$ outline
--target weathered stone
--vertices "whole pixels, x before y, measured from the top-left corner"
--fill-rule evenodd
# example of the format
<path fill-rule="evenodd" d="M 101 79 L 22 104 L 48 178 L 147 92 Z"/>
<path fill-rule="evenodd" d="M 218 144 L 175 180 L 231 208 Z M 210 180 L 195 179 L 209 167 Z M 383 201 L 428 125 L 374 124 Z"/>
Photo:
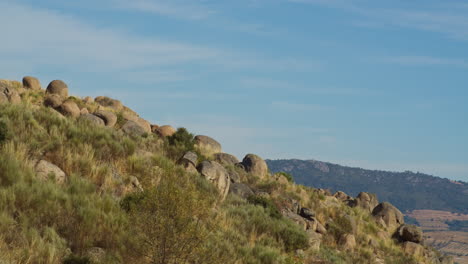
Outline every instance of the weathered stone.
<path fill-rule="evenodd" d="M 239 183 L 231 183 L 230 186 L 229 193 L 237 195 L 242 198 L 246 199 L 250 196 L 255 194 L 254 193 L 250 187 L 245 184 Z"/>
<path fill-rule="evenodd" d="M 94 99 L 88 96 L 87 95 L 84 99 L 83 97 L 83 102 L 87 104 L 90 104 L 94 102 Z"/>
<path fill-rule="evenodd" d="M 254 154 L 249 154 L 244 157 L 244 158 L 242 162 L 243 166 L 244 166 L 246 171 L 252 174 L 261 178 L 261 179 L 267 177 L 268 175 L 268 168 L 266 163 L 263 159 L 258 156 Z"/>
<path fill-rule="evenodd" d="M 327 230 L 317 219 L 316 223 L 317 222 L 316 232 L 317 232 L 324 235 L 327 234 Z"/>
<path fill-rule="evenodd" d="M 416 243 L 421 243 L 423 240 L 423 232 L 421 228 L 417 226 L 413 225 L 403 224 L 397 230 L 395 234 L 396 238 L 397 238 L 401 241 L 408 241 Z"/>
<path fill-rule="evenodd" d="M 424 252 L 424 248 L 422 245 L 412 242 L 411 242 L 408 241 L 403 243 L 403 250 L 406 254 L 417 257 L 419 256 L 423 256 Z"/>
<path fill-rule="evenodd" d="M 104 110 L 99 110 L 95 112 L 94 115 L 104 120 L 106 126 L 109 127 L 114 127 L 117 122 L 117 116 L 113 112 Z"/>
<path fill-rule="evenodd" d="M 150 134 L 152 133 L 151 126 L 151 124 L 146 120 L 140 117 L 139 117 L 133 122 L 135 122 L 139 125 L 144 129 L 145 133 Z"/>
<path fill-rule="evenodd" d="M 219 191 L 222 200 L 224 200 L 228 193 L 230 185 L 230 181 L 228 173 L 225 168 L 218 163 L 214 161 L 203 161 L 197 168 L 199 173 L 216 186 Z"/>
<path fill-rule="evenodd" d="M 288 210 L 283 210 L 282 213 L 283 216 L 291 220 L 295 223 L 301 227 L 301 229 L 306 230 L 308 225 L 306 220 L 299 215 Z"/>
<path fill-rule="evenodd" d="M 44 101 L 44 105 L 48 107 L 57 108 L 63 103 L 63 99 L 60 95 L 56 94 L 48 94 L 47 96 L 46 94 Z"/>
<path fill-rule="evenodd" d="M 373 209 L 372 214 L 376 220 L 377 222 L 381 222 L 385 223 L 385 226 L 390 232 L 394 230 L 401 225 L 404 224 L 404 218 L 402 213 L 395 207 L 391 204 L 387 202 L 383 202 L 378 205 Z"/>
<path fill-rule="evenodd" d="M 119 111 L 123 109 L 123 104 L 118 100 L 114 99 L 104 96 L 99 96 L 95 98 L 94 101 L 100 105 L 105 107 L 109 107 L 117 111 Z"/>
<path fill-rule="evenodd" d="M 341 191 L 337 191 L 333 196 L 339 200 L 342 201 L 346 201 L 352 199 L 352 197 Z"/>
<path fill-rule="evenodd" d="M 80 119 L 87 120 L 96 125 L 101 126 L 105 126 L 105 121 L 100 118 L 92 114 L 82 114 L 80 117 Z"/>
<path fill-rule="evenodd" d="M 83 108 L 80 110 L 80 114 L 82 115 L 89 114 L 89 112 L 87 108 Z"/>
<path fill-rule="evenodd" d="M 165 137 L 172 136 L 176 131 L 172 126 L 168 125 L 164 125 L 160 127 L 159 127 L 157 131 L 157 135 L 158 133 L 161 137 Z"/>
<path fill-rule="evenodd" d="M 5 86 L 0 85 L 0 103 L 8 103 L 17 104 L 21 102 L 21 98 L 17 90 L 13 88 L 8 87 L 4 85 Z"/>
<path fill-rule="evenodd" d="M 36 90 L 41 90 L 41 85 L 38 79 L 34 77 L 28 76 L 24 76 L 22 80 L 23 86 L 25 89 Z"/>
<path fill-rule="evenodd" d="M 46 90 L 46 93 L 51 94 L 57 94 L 63 98 L 68 98 L 68 86 L 63 81 L 59 80 L 55 80 L 51 82 L 50 82 Z"/>
<path fill-rule="evenodd" d="M 237 172 L 233 170 L 229 170 L 228 172 L 230 179 L 232 183 L 240 183 L 241 181 L 241 177 Z"/>
<path fill-rule="evenodd" d="M 190 152 L 187 152 L 179 159 L 177 163 L 182 166 L 186 169 L 186 171 L 195 173 L 197 171 L 196 167 L 198 162 L 198 157 L 196 153 L 192 152 L 188 151 Z"/>
<path fill-rule="evenodd" d="M 49 179 L 53 179 L 57 183 L 61 184 L 65 183 L 66 179 L 66 174 L 57 166 L 45 160 L 41 160 L 36 164 L 35 168 L 36 174 L 39 179 L 45 181 Z"/>
<path fill-rule="evenodd" d="M 354 235 L 350 234 L 345 234 L 341 236 L 339 240 L 339 244 L 346 250 L 351 250 L 355 248 L 356 246 L 356 240 Z"/>
<path fill-rule="evenodd" d="M 223 165 L 234 165 L 237 163 L 239 163 L 239 160 L 234 156 L 230 154 L 226 153 L 216 153 L 213 155 L 214 159 L 214 160 Z"/>
<path fill-rule="evenodd" d="M 157 132 L 159 128 L 159 126 L 155 124 L 151 124 L 151 132 L 153 133 L 157 133 Z"/>
<path fill-rule="evenodd" d="M 323 235 L 314 231 L 310 230 L 308 230 L 307 233 L 309 240 L 309 247 L 311 250 L 318 251 L 320 250 L 320 248 L 322 241 Z"/>
<path fill-rule="evenodd" d="M 142 192 L 143 190 L 142 186 L 139 181 L 135 176 L 130 176 L 127 180 L 123 190 L 123 195 L 136 192 Z"/>
<path fill-rule="evenodd" d="M 80 111 L 80 110 L 76 103 L 72 100 L 66 100 L 66 101 L 62 103 L 62 104 L 58 109 L 63 115 L 73 117 L 79 117 L 81 112 Z"/>
<path fill-rule="evenodd" d="M 144 128 L 142 127 L 137 123 L 133 121 L 128 121 L 122 126 L 122 130 L 127 134 L 135 136 L 143 136 L 146 132 Z"/>
<path fill-rule="evenodd" d="M 106 254 L 105 250 L 103 248 L 97 247 L 93 247 L 88 249 L 87 248 L 85 255 L 91 262 L 92 263 L 101 263 L 105 260 Z"/>
<path fill-rule="evenodd" d="M 200 135 L 196 135 L 194 139 L 195 145 L 203 155 L 207 156 L 211 156 L 216 153 L 220 153 L 222 151 L 221 144 L 212 138 L 207 136 Z"/>
<path fill-rule="evenodd" d="M 373 212 L 372 211 L 379 203 L 376 194 L 373 194 L 364 192 L 360 192 L 356 198 L 354 199 L 354 203 L 350 206 L 353 206 L 351 207 L 358 206 L 364 209 L 369 212 Z"/>
<path fill-rule="evenodd" d="M 300 215 L 305 218 L 311 220 L 312 220 L 313 217 L 315 217 L 315 212 L 312 210 L 308 208 L 301 208 L 300 211 Z"/>

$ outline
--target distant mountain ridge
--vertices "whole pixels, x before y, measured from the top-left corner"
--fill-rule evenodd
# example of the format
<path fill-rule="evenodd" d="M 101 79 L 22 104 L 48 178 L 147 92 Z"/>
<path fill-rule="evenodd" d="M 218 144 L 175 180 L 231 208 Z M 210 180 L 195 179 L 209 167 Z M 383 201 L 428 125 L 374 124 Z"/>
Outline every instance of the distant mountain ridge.
<path fill-rule="evenodd" d="M 283 171 L 292 174 L 297 183 L 318 188 L 330 189 L 334 192 L 339 190 L 353 196 L 364 190 L 368 192 L 376 193 L 380 201 L 388 201 L 404 211 L 418 209 L 444 210 L 453 212 L 468 213 L 468 183 L 459 181 L 454 181 L 421 173 L 416 173 L 408 171 L 402 172 L 396 172 L 373 170 L 343 166 L 327 162 L 312 160 L 282 159 L 280 160 L 266 160 L 269 167 L 272 172 L 276 172 Z"/>

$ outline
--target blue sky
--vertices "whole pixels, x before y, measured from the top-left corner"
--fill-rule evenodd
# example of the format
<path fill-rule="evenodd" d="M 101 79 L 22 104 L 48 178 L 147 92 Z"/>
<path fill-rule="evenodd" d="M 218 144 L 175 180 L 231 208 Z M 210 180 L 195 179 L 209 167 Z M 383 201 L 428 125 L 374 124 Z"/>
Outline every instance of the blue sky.
<path fill-rule="evenodd" d="M 230 1 L 140 0 L 63 1 L 59 0 L 0 0 L 0 29 L 2 33 L 0 44 L 0 78 L 20 79 L 25 75 L 38 76 L 45 87 L 52 79 L 62 79 L 68 83 L 72 94 L 83 96 L 107 95 L 119 99 L 153 123 L 185 127 L 197 134 L 207 134 L 221 142 L 224 150 L 241 158 L 247 153 L 256 153 L 265 158 L 289 158 L 314 159 L 367 168 L 401 171 L 412 170 L 468 182 L 468 3 L 464 1 L 441 0 L 387 1 L 363 0 L 245 0 Z"/>

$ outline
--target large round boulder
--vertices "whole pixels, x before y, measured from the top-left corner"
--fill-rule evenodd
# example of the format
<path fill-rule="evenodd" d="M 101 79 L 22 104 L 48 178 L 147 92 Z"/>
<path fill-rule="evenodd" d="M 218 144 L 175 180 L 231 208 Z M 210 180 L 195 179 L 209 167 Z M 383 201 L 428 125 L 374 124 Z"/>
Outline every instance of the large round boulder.
<path fill-rule="evenodd" d="M 364 209 L 369 212 L 373 212 L 372 211 L 379 203 L 376 194 L 368 193 L 364 192 L 360 192 L 357 197 L 353 200 L 352 206 L 358 206 Z"/>
<path fill-rule="evenodd" d="M 21 102 L 21 98 L 17 90 L 11 87 L 9 87 L 6 85 L 4 85 L 0 84 L 0 103 L 8 103 L 17 104 Z"/>
<path fill-rule="evenodd" d="M 410 256 L 419 257 L 424 255 L 424 248 L 422 245 L 412 242 L 411 242 L 408 241 L 403 243 L 403 251 Z"/>
<path fill-rule="evenodd" d="M 340 246 L 341 246 L 346 250 L 351 250 L 355 248 L 357 244 L 356 241 L 355 236 L 351 234 L 345 234 L 340 237 L 339 242 Z"/>
<path fill-rule="evenodd" d="M 80 117 L 80 119 L 86 120 L 92 123 L 93 124 L 100 126 L 105 126 L 105 124 L 104 120 L 92 114 L 88 114 L 90 113 L 86 114 L 82 114 Z"/>
<path fill-rule="evenodd" d="M 117 122 L 117 116 L 113 112 L 104 110 L 99 110 L 95 112 L 94 115 L 104 120 L 106 126 L 109 127 L 114 127 L 114 126 Z"/>
<path fill-rule="evenodd" d="M 403 224 L 397 230 L 395 234 L 395 235 L 399 240 L 404 242 L 408 241 L 416 243 L 421 243 L 423 240 L 423 233 L 421 228 L 417 226 L 413 225 Z"/>
<path fill-rule="evenodd" d="M 66 83 L 60 80 L 55 80 L 51 82 L 50 82 L 46 90 L 46 93 L 51 94 L 57 94 L 63 98 L 68 98 L 68 87 Z"/>
<path fill-rule="evenodd" d="M 230 186 L 230 182 L 229 175 L 225 168 L 217 162 L 213 161 L 204 161 L 199 164 L 197 168 L 199 173 L 204 177 L 215 185 L 219 191 L 222 200 L 224 200 L 229 190 Z"/>
<path fill-rule="evenodd" d="M 63 99 L 60 95 L 56 94 L 48 94 L 47 96 L 46 94 L 44 101 L 44 105 L 48 107 L 57 108 L 63 103 Z"/>
<path fill-rule="evenodd" d="M 198 157 L 196 153 L 189 151 L 188 151 L 179 159 L 177 163 L 185 168 L 186 171 L 191 172 L 197 172 L 196 166 L 197 166 L 198 161 Z"/>
<path fill-rule="evenodd" d="M 64 102 L 63 102 L 59 109 L 58 109 L 63 115 L 73 117 L 79 117 L 81 113 L 81 112 L 77 104 L 72 100 L 68 100 Z"/>
<path fill-rule="evenodd" d="M 231 183 L 229 190 L 229 193 L 236 195 L 242 198 L 246 199 L 250 196 L 254 195 L 254 193 L 250 187 L 248 185 L 240 183 Z"/>
<path fill-rule="evenodd" d="M 394 230 L 404 223 L 404 217 L 400 210 L 399 210 L 394 206 L 391 204 L 387 202 L 383 202 L 378 205 L 373 209 L 372 214 L 374 218 L 375 218 L 377 222 L 385 226 L 389 231 Z"/>
<path fill-rule="evenodd" d="M 223 165 L 234 165 L 240 162 L 239 161 L 235 156 L 227 153 L 215 153 L 213 157 L 214 157 L 214 160 Z"/>
<path fill-rule="evenodd" d="M 140 117 L 139 117 L 134 120 L 134 122 L 136 122 L 138 124 L 144 129 L 145 133 L 151 134 L 152 132 L 151 128 L 151 124 L 146 120 Z"/>
<path fill-rule="evenodd" d="M 264 178 L 268 176 L 268 167 L 266 163 L 263 159 L 258 156 L 254 154 L 249 154 L 244 157 L 242 164 L 247 172 L 252 174 L 261 178 Z"/>
<path fill-rule="evenodd" d="M 121 129 L 127 134 L 135 136 L 142 136 L 147 133 L 145 129 L 139 124 L 133 121 L 127 121 L 122 127 Z"/>
<path fill-rule="evenodd" d="M 23 86 L 25 89 L 36 90 L 41 90 L 41 85 L 38 79 L 34 77 L 29 76 L 25 76 L 22 80 Z"/>
<path fill-rule="evenodd" d="M 201 135 L 196 135 L 194 139 L 195 145 L 199 150 L 200 152 L 206 156 L 211 156 L 216 153 L 218 153 L 222 151 L 221 144 L 212 138 L 207 136 Z"/>
<path fill-rule="evenodd" d="M 164 125 L 160 127 L 159 127 L 157 131 L 157 135 L 158 133 L 161 137 L 165 137 L 172 136 L 176 131 L 172 126 L 168 125 Z"/>
<path fill-rule="evenodd" d="M 104 96 L 99 96 L 95 98 L 94 101 L 100 105 L 105 107 L 109 107 L 117 111 L 119 111 L 123 109 L 123 104 L 118 100 L 114 99 Z"/>
<path fill-rule="evenodd" d="M 63 184 L 66 180 L 66 174 L 57 166 L 45 160 L 41 160 L 36 164 L 35 168 L 36 174 L 39 179 L 45 181 L 50 179 L 60 184 Z"/>

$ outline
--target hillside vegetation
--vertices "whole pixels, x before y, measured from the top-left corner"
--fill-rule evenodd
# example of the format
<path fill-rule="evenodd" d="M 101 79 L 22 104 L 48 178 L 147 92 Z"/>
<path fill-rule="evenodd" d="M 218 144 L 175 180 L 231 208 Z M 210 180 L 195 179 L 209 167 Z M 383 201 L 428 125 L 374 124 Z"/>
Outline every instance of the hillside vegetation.
<path fill-rule="evenodd" d="M 343 191 L 351 195 L 356 195 L 363 190 L 377 194 L 380 200 L 389 201 L 403 211 L 409 211 L 417 209 L 423 209 L 440 210 L 468 214 L 468 183 L 462 182 L 456 182 L 441 178 L 428 175 L 421 173 L 416 173 L 408 171 L 404 172 L 395 172 L 370 170 L 348 167 L 330 163 L 311 160 L 300 160 L 292 159 L 290 160 L 267 160 L 268 166 L 272 172 L 285 171 L 293 175 L 296 182 L 308 186 L 313 186 L 319 188 L 329 189 L 333 192 L 338 191 Z"/>
<path fill-rule="evenodd" d="M 295 184 L 289 174 L 270 174 L 264 160 L 250 153 L 240 162 L 234 156 L 221 152 L 221 145 L 210 137 L 193 135 L 184 128 L 175 129 L 149 123 L 119 101 L 107 97 L 83 98 L 68 96 L 68 86 L 63 81 L 52 81 L 44 91 L 36 78 L 26 77 L 22 83 L 13 81 L 0 81 L 0 263 L 64 263 L 68 264 L 89 263 L 109 263 L 200 264 L 204 263 L 249 264 L 348 263 L 453 263 L 450 259 L 422 244 L 420 230 L 410 225 L 405 225 L 400 211 L 388 203 L 379 204 L 372 194 L 362 193 L 357 197 L 336 197 L 317 189 Z"/>

